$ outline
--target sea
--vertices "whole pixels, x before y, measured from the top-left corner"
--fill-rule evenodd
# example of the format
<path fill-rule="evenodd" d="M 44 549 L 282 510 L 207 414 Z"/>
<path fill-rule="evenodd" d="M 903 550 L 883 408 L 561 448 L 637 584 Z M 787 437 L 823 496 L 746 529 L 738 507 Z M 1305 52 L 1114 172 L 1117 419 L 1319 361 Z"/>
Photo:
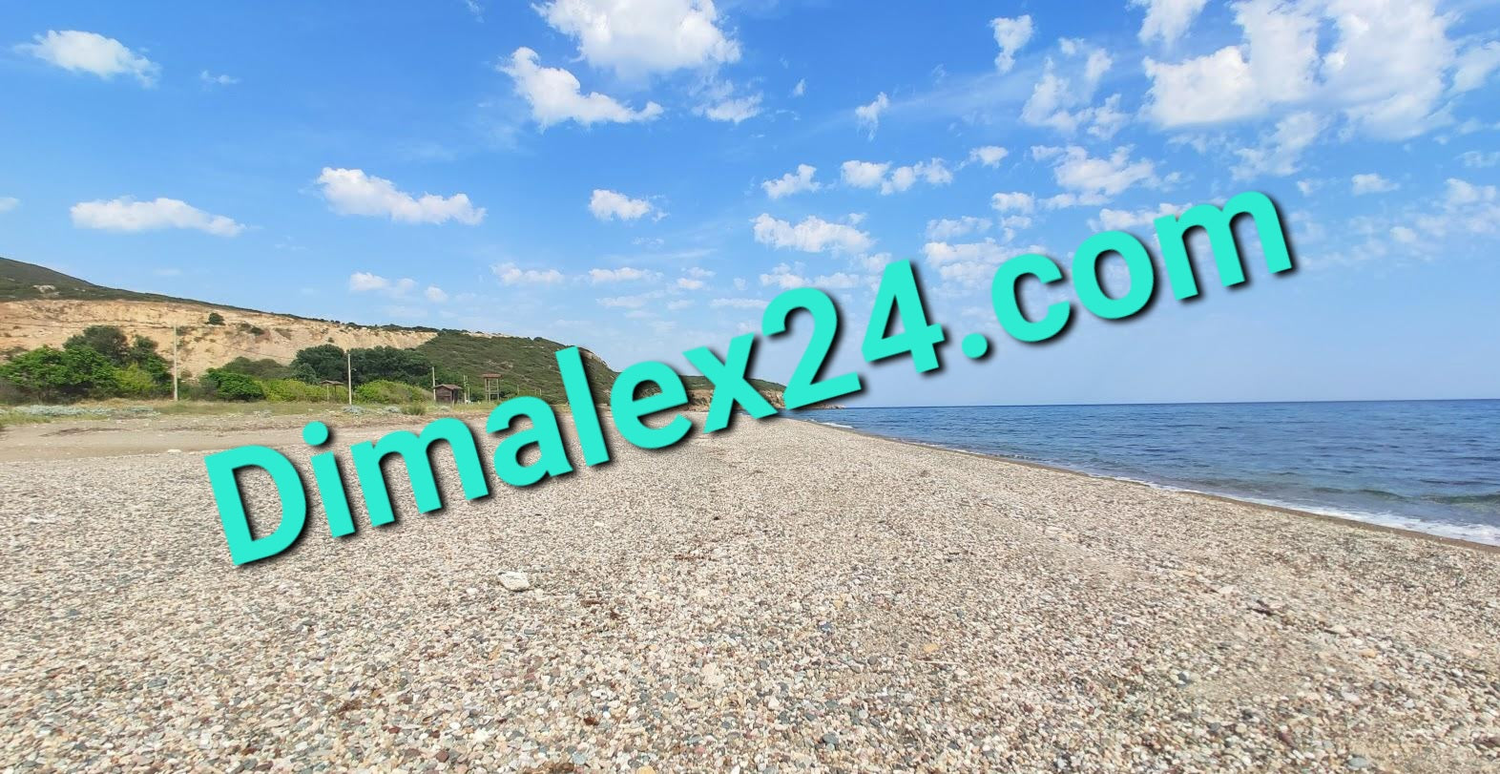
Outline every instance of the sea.
<path fill-rule="evenodd" d="M 853 408 L 795 411 L 798 418 L 922 444 L 981 453 L 1168 488 L 1197 491 L 1500 546 L 1500 400 L 1323 402 Z"/>

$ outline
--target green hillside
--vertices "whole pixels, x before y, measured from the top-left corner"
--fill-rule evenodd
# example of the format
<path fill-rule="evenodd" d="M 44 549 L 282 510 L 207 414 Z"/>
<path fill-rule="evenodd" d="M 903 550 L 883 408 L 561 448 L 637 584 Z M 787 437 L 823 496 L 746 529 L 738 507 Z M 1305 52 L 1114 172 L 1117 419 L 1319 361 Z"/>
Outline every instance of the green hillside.
<path fill-rule="evenodd" d="M 555 353 L 570 346 L 540 338 L 478 336 L 455 331 L 442 331 L 431 340 L 414 348 L 442 370 L 467 378 L 470 397 L 479 400 L 484 398 L 483 373 L 501 374 L 501 386 L 506 395 L 533 395 L 555 403 L 566 401 Z M 617 374 L 601 360 L 586 353 L 584 367 L 597 400 L 606 401 Z"/>

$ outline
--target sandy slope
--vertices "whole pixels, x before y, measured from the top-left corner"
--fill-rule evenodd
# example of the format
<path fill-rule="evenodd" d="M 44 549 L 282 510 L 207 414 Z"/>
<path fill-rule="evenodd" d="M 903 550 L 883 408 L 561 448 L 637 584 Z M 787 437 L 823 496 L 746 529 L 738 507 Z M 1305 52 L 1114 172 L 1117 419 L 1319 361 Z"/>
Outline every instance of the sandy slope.
<path fill-rule="evenodd" d="M 0 760 L 28 769 L 200 768 L 486 770 L 929 770 L 1114 771 L 1325 770 L 1470 771 L 1495 766 L 1500 752 L 1500 553 L 1217 500 L 890 442 L 785 420 L 751 423 L 661 453 L 636 452 L 615 441 L 616 462 L 528 490 L 500 488 L 489 498 L 464 504 L 448 476 L 449 508 L 437 515 L 405 514 L 399 524 L 335 542 L 309 517 L 309 534 L 289 556 L 237 569 L 229 564 L 198 448 L 270 441 L 305 457 L 289 419 L 255 429 L 180 432 L 118 424 L 119 450 L 182 448 L 184 453 L 0 463 Z M 44 425 L 0 434 L 0 448 L 46 448 L 52 458 L 91 434 L 52 435 Z M 502 570 L 527 571 L 533 588 L 513 594 L 497 583 Z M 381 431 L 368 427 L 340 433 L 341 446 Z"/>

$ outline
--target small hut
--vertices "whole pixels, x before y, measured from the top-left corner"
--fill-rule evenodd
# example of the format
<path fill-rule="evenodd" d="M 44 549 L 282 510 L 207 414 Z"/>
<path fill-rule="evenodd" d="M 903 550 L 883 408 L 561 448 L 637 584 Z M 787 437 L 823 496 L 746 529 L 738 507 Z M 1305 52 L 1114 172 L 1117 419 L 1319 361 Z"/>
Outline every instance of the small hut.
<path fill-rule="evenodd" d="M 439 403 L 444 403 L 455 404 L 462 401 L 464 392 L 463 388 L 457 385 L 451 384 L 437 384 L 434 389 L 435 400 Z"/>

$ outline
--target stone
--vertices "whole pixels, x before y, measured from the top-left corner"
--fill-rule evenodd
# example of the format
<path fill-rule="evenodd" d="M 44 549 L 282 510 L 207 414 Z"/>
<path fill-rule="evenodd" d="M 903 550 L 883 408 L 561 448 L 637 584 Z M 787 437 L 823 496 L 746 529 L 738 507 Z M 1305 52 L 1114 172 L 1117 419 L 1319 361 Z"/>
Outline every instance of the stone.
<path fill-rule="evenodd" d="M 499 581 L 504 588 L 513 592 L 519 592 L 527 590 L 531 587 L 527 574 L 523 572 L 511 571 L 500 574 Z"/>

